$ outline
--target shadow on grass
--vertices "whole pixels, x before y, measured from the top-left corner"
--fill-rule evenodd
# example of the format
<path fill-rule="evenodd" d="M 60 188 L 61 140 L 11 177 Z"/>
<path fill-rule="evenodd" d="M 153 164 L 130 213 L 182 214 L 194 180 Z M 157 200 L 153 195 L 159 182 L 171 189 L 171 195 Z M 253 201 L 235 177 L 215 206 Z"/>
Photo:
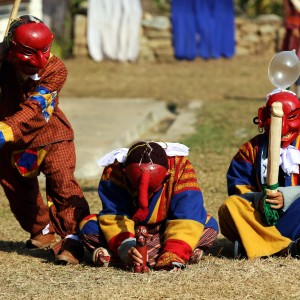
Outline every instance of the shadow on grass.
<path fill-rule="evenodd" d="M 218 238 L 214 245 L 209 249 L 206 252 L 207 255 L 209 255 L 217 257 L 222 257 L 230 259 L 233 259 L 234 257 L 234 247 L 232 242 L 225 238 Z"/>
<path fill-rule="evenodd" d="M 10 253 L 16 253 L 20 255 L 29 256 L 42 259 L 44 263 L 54 263 L 55 259 L 54 260 L 54 255 L 51 250 L 31 250 L 27 249 L 24 242 L 2 241 L 0 239 L 0 251 Z M 230 259 L 234 259 L 233 250 L 233 243 L 225 238 L 218 238 L 215 244 L 209 249 L 205 253 L 205 255 L 209 255 L 217 257 L 221 257 Z M 84 258 L 83 259 L 84 265 L 90 266 L 94 266 L 91 255 L 89 251 L 85 250 Z"/>
<path fill-rule="evenodd" d="M 42 250 L 38 249 L 32 250 L 27 249 L 24 242 L 3 241 L 0 240 L 0 251 L 9 253 L 13 253 L 14 252 L 20 255 L 29 256 L 42 259 L 44 260 L 44 263 L 50 263 L 54 262 L 54 256 L 51 250 Z"/>

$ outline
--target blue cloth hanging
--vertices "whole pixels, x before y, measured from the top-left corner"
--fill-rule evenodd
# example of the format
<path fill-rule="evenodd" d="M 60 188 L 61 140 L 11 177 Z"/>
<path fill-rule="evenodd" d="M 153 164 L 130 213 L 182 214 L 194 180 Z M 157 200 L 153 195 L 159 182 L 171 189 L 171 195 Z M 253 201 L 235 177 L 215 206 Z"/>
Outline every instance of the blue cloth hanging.
<path fill-rule="evenodd" d="M 214 41 L 216 58 L 222 56 L 228 58 L 232 57 L 235 53 L 235 33 L 234 10 L 234 4 L 233 0 L 223 0 L 221 1 L 216 1 L 215 5 L 214 20 L 215 25 L 214 28 L 215 35 L 214 33 L 215 40 Z"/>
<path fill-rule="evenodd" d="M 196 58 L 196 27 L 194 15 L 194 0 L 172 0 L 171 11 L 171 18 L 173 34 L 173 40 L 174 54 L 177 59 L 183 59 L 192 60 Z"/>
<path fill-rule="evenodd" d="M 214 16 L 215 2 L 219 1 L 221 0 L 195 0 L 195 11 L 194 18 L 196 19 L 197 27 L 197 31 L 200 37 L 199 48 L 198 46 L 197 56 L 201 57 L 205 59 L 209 59 L 215 55 L 214 42 L 214 26 L 215 28 L 214 20 Z"/>
<path fill-rule="evenodd" d="M 171 5 L 171 18 L 173 33 L 173 40 L 174 54 L 177 59 L 183 59 L 192 60 L 197 57 L 201 57 L 205 59 L 216 58 L 223 56 L 229 58 L 233 56 L 235 52 L 235 40 L 234 33 L 235 29 L 234 20 L 234 4 L 233 0 L 172 0 Z"/>

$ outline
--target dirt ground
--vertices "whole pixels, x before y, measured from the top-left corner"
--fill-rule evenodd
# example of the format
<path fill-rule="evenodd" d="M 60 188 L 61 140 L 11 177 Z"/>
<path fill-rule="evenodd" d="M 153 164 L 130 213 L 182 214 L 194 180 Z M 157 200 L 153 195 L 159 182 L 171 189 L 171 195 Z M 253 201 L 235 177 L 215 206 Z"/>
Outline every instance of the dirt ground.
<path fill-rule="evenodd" d="M 218 101 L 228 99 L 251 100 L 265 97 L 266 93 L 274 88 L 269 81 L 267 74 L 267 67 L 273 55 L 274 54 L 268 54 L 248 57 L 236 57 L 229 59 L 208 60 L 198 59 L 194 61 L 176 61 L 172 63 L 125 63 L 105 62 L 97 63 L 88 58 L 78 58 L 64 61 L 69 71 L 69 76 L 66 84 L 61 94 L 63 96 L 74 96 L 78 97 L 87 96 L 92 96 L 102 98 L 112 98 L 116 97 L 133 98 L 150 98 L 184 104 L 187 100 L 200 99 L 204 101 Z"/>

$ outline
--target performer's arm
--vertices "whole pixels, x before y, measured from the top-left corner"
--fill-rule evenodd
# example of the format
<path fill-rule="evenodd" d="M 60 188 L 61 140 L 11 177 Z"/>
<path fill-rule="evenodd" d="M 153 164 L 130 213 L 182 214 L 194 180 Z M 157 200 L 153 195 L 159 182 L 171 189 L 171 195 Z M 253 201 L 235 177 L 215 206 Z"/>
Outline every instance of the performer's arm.
<path fill-rule="evenodd" d="M 0 123 L 0 148 L 7 142 L 15 143 L 20 145 L 24 144 L 24 148 L 34 139 L 49 121 L 51 117 L 56 105 L 58 105 L 58 93 L 62 87 L 66 79 L 67 73 L 66 69 L 62 63 L 55 63 L 55 65 L 46 70 L 42 80 L 39 81 L 39 84 L 34 91 L 27 95 L 27 99 L 20 104 L 18 111 L 14 114 L 5 118 Z"/>
<path fill-rule="evenodd" d="M 178 263 L 183 266 L 188 259 L 196 246 L 203 232 L 207 216 L 207 213 L 204 207 L 202 193 L 199 187 L 194 169 L 191 163 L 186 159 L 182 159 L 180 162 L 180 175 L 174 186 L 174 194 L 170 201 L 170 205 L 168 214 L 168 218 L 164 235 L 164 243 L 162 247 L 162 255 L 158 260 L 156 268 L 162 267 L 169 262 L 167 261 Z"/>
<path fill-rule="evenodd" d="M 122 170 L 116 166 L 109 166 L 104 169 L 103 174 L 100 181 L 98 190 L 100 199 L 101 199 L 103 208 L 99 215 L 99 224 L 111 251 L 118 255 L 118 249 L 124 241 L 129 241 L 134 239 L 134 223 L 131 219 L 131 215 L 132 199 L 124 186 L 122 186 Z"/>

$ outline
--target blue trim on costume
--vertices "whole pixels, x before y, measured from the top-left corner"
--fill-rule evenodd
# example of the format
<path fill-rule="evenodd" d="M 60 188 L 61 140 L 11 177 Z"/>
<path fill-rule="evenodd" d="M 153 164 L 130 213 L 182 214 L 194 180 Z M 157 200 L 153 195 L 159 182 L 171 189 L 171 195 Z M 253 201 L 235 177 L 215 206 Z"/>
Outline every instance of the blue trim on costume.
<path fill-rule="evenodd" d="M 117 215 L 124 215 L 131 219 L 132 215 L 132 198 L 126 189 L 121 188 L 115 184 L 110 181 L 101 180 L 99 184 L 98 190 L 99 196 L 102 202 L 103 208 L 99 214 L 100 216 L 108 214 Z"/>
<path fill-rule="evenodd" d="M 90 234 L 96 235 L 100 233 L 99 225 L 97 220 L 88 220 L 82 228 L 81 227 L 80 233 L 83 234 L 87 235 Z"/>
<path fill-rule="evenodd" d="M 6 142 L 6 140 L 2 131 L 0 131 L 0 148 L 4 147 L 3 146 Z"/>
<path fill-rule="evenodd" d="M 161 195 L 163 188 L 163 186 L 161 189 L 156 192 L 155 193 L 151 199 L 149 199 L 148 206 L 148 215 L 145 220 L 146 221 L 143 221 L 147 223 L 151 217 L 157 203 L 157 202 L 159 199 Z"/>
<path fill-rule="evenodd" d="M 192 190 L 188 190 L 177 194 L 173 196 L 170 202 L 170 205 L 168 217 L 170 219 L 183 219 L 194 220 L 199 222 L 204 225 L 207 217 L 207 213 L 204 207 L 202 193 L 201 191 Z"/>
<path fill-rule="evenodd" d="M 54 99 L 56 98 L 57 93 L 50 93 L 52 92 L 48 89 L 42 86 L 38 86 L 35 91 L 37 94 L 29 96 L 29 100 L 33 100 L 38 102 L 42 110 L 42 112 L 44 119 L 48 122 L 50 118 L 55 107 L 55 103 Z M 51 101 L 49 104 L 45 97 L 51 97 Z"/>
<path fill-rule="evenodd" d="M 255 183 L 256 176 L 253 171 L 253 167 L 249 162 L 245 161 L 244 162 L 232 160 L 232 161 L 228 170 L 227 175 L 227 183 L 228 195 L 232 195 L 236 194 L 236 186 L 239 185 L 244 185 L 253 186 L 254 181 Z"/>
<path fill-rule="evenodd" d="M 23 152 L 20 158 L 17 163 L 18 166 L 26 168 L 27 171 L 32 171 L 35 164 L 37 160 L 37 154 L 27 153 L 29 152 Z"/>
<path fill-rule="evenodd" d="M 42 109 L 43 111 L 47 106 L 47 102 L 43 96 L 39 95 L 34 95 L 36 96 L 32 96 L 28 99 L 37 101 L 40 105 L 40 106 Z"/>
<path fill-rule="evenodd" d="M 218 223 L 215 218 L 211 216 L 207 223 L 204 226 L 205 230 L 207 228 L 212 228 L 216 230 L 218 233 L 219 231 L 219 227 Z"/>
<path fill-rule="evenodd" d="M 275 226 L 282 235 L 291 239 L 291 240 L 295 240 L 299 238 L 300 238 L 300 198 L 296 199 L 283 215 L 282 213 L 279 220 L 278 221 Z"/>

